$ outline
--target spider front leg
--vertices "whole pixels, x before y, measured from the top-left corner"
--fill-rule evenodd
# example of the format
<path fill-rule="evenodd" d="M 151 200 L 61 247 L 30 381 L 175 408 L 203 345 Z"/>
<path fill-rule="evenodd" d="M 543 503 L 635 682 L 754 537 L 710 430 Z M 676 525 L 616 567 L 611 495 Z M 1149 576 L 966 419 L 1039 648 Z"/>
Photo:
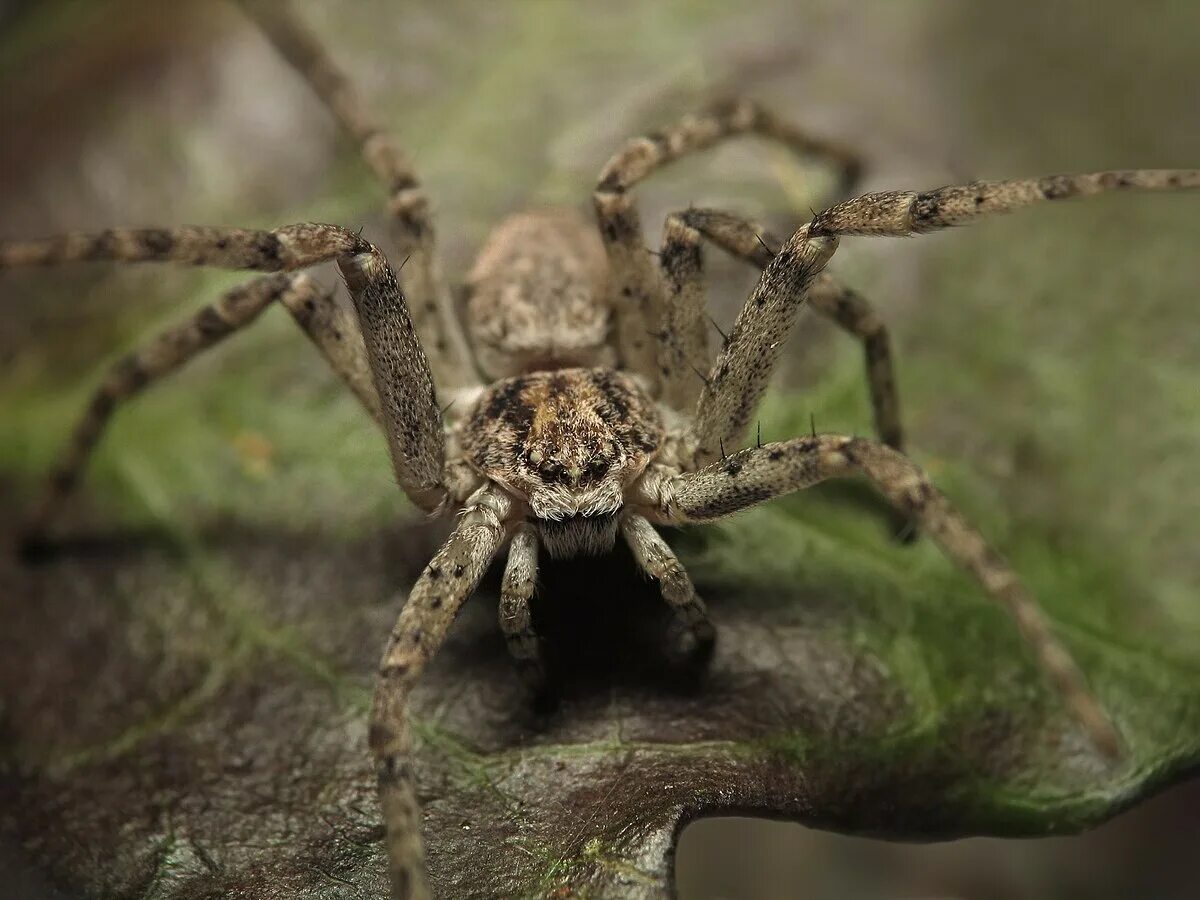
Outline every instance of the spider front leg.
<path fill-rule="evenodd" d="M 287 62 L 304 78 L 360 152 L 372 172 L 388 192 L 394 238 L 400 260 L 404 260 L 402 279 L 420 340 L 430 350 L 430 362 L 439 385 L 446 389 L 466 387 L 479 382 L 472 356 L 439 265 L 429 199 L 400 143 L 377 119 L 351 81 L 309 29 L 304 26 L 284 0 L 238 0 Z"/>
<path fill-rule="evenodd" d="M 341 373 L 385 424 L 398 482 L 409 498 L 421 508 L 432 511 L 442 508 L 450 494 L 443 479 L 444 437 L 431 373 L 394 274 L 381 252 L 362 237 L 333 225 L 302 223 L 268 231 L 187 226 L 171 229 L 116 229 L 94 233 L 75 233 L 37 240 L 0 242 L 0 269 L 20 266 L 51 265 L 75 261 L 172 262 L 261 271 L 293 271 L 336 259 L 354 301 L 375 386 L 374 390 L 363 382 L 360 361 Z M 328 348 L 339 342 L 337 334 L 322 332 L 324 324 L 341 322 L 353 344 L 348 318 L 333 314 L 319 316 L 303 301 L 299 318 L 330 358 L 347 359 L 357 351 L 343 349 L 330 353 Z M 262 303 L 262 297 L 236 305 L 240 315 Z M 103 406 L 116 402 L 106 393 L 100 401 L 100 424 L 107 416 Z M 157 349 L 169 356 L 175 352 L 173 337 Z M 193 344 L 204 329 L 183 329 Z M 212 316 L 200 315 L 212 330 Z"/>
<path fill-rule="evenodd" d="M 865 475 L 898 510 L 914 519 L 943 549 L 948 557 L 975 576 L 986 592 L 1009 611 L 1042 669 L 1101 752 L 1110 757 L 1120 757 L 1123 745 L 1113 722 L 1088 688 L 1082 672 L 1064 646 L 1058 641 L 1036 603 L 1007 563 L 996 553 L 911 460 L 887 446 L 866 439 L 832 435 L 816 435 L 739 451 L 697 472 L 665 477 L 646 495 L 653 505 L 645 514 L 656 521 L 673 524 L 710 522 L 767 500 L 812 486 L 828 478 Z"/>
<path fill-rule="evenodd" d="M 811 239 L 805 225 L 787 240 L 764 270 L 758 284 L 739 314 L 721 352 L 704 382 L 691 425 L 682 436 L 678 462 L 685 469 L 696 468 L 725 454 L 725 448 L 735 446 L 744 434 L 766 389 L 783 346 L 791 332 L 810 287 L 836 249 L 836 239 L 822 238 Z"/>
<path fill-rule="evenodd" d="M 640 568 L 659 583 L 663 598 L 675 613 L 675 624 L 672 645 L 673 652 L 679 659 L 702 664 L 711 656 L 716 634 L 703 602 L 696 593 L 693 583 L 669 546 L 645 517 L 634 512 L 626 512 L 621 521 L 621 531 Z"/>
<path fill-rule="evenodd" d="M 898 450 L 904 450 L 904 439 L 890 338 L 886 326 L 870 302 L 853 290 L 842 285 L 826 272 L 822 272 L 811 284 L 806 298 L 815 310 L 861 341 L 863 348 L 867 380 L 877 435 L 882 442 Z M 676 229 L 691 231 L 708 239 L 732 255 L 763 270 L 775 255 L 773 249 L 784 243 L 753 222 L 723 211 L 693 208 L 669 217 L 677 222 Z"/>
<path fill-rule="evenodd" d="M 521 524 L 514 533 L 510 543 L 507 562 L 502 583 L 499 611 L 500 627 L 510 654 L 516 662 L 522 678 L 533 691 L 540 692 L 545 688 L 545 672 L 539 638 L 533 628 L 530 605 L 536 586 L 538 545 L 536 531 L 530 524 Z"/>
<path fill-rule="evenodd" d="M 472 498 L 453 533 L 417 580 L 392 630 L 382 657 L 370 717 L 368 743 L 376 761 L 380 800 L 385 827 L 391 889 L 394 900 L 426 900 L 432 896 L 425 865 L 420 812 L 410 760 L 412 744 L 406 711 L 409 695 L 427 664 L 440 647 L 458 611 L 476 587 L 505 538 L 510 504 L 501 491 L 483 488 Z"/>
<path fill-rule="evenodd" d="M 779 142 L 798 153 L 828 160 L 840 170 L 842 192 L 849 191 L 857 181 L 862 167 L 857 155 L 840 144 L 810 135 L 748 100 L 740 99 L 715 104 L 658 132 L 631 140 L 605 164 L 593 196 L 600 230 L 608 255 L 613 280 L 612 291 L 616 313 L 617 339 L 624 367 L 640 374 L 652 388 L 658 385 L 659 374 L 654 343 L 650 338 L 662 319 L 665 301 L 659 277 L 643 243 L 640 218 L 630 192 L 636 184 L 665 165 L 737 135 L 754 134 Z"/>
<path fill-rule="evenodd" d="M 444 477 L 445 439 L 432 373 L 393 271 L 382 254 L 372 251 L 337 258 L 337 263 L 353 299 L 380 404 L 380 412 L 398 482 L 407 496 L 423 509 L 440 512 L 451 496 Z"/>

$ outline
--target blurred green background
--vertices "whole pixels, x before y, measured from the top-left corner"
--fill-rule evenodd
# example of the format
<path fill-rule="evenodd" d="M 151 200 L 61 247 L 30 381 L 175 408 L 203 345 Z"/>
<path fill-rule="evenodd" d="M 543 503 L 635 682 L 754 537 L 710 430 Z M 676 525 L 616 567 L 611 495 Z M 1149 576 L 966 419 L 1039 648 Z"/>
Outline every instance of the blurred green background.
<path fill-rule="evenodd" d="M 812 128 L 860 147 L 868 162 L 867 188 L 926 188 L 953 181 L 1111 168 L 1200 166 L 1200 4 L 1152 3 L 791 2 L 783 0 L 569 3 L 565 2 L 297 3 L 404 139 L 436 203 L 447 272 L 462 273 L 491 224 L 506 213 L 539 202 L 585 205 L 596 171 L 622 139 L 663 123 L 715 93 L 746 92 Z M 845 240 L 831 269 L 873 299 L 893 330 L 905 420 L 914 455 L 985 527 L 1035 585 L 1102 583 L 1113 592 L 1095 615 L 1116 631 L 1145 627 L 1167 636 L 1165 650 L 1193 661 L 1200 646 L 1200 330 L 1198 322 L 1200 203 L 1186 196 L 1118 196 L 1044 208 L 952 233 L 901 241 Z M 380 195 L 319 106 L 228 3 L 50 0 L 0 9 L 0 238 L 117 224 L 224 223 L 258 226 L 316 218 L 383 232 Z M 96 459 L 72 529 L 167 528 L 197 520 L 308 524 L 351 536 L 388 523 L 402 511 L 379 440 L 281 314 L 272 316 L 121 414 Z M 69 271 L 4 273 L 0 283 L 0 511 L 10 526 L 105 360 L 170 323 L 239 276 L 155 268 L 76 267 Z M 1146 872 L 1169 873 L 1154 896 L 1191 896 L 1192 870 L 1168 859 L 1180 836 L 1200 833 L 1193 799 L 1138 818 L 1137 855 L 1095 850 L 1090 872 L 995 845 L 968 857 L 973 878 L 941 883 L 920 878 L 963 857 L 929 856 L 913 870 L 830 847 L 799 828 L 703 824 L 680 849 L 682 898 L 802 896 L 804 879 L 825 887 L 811 896 L 1120 896 Z M 830 173 L 745 141 L 674 168 L 642 189 L 644 222 L 655 232 L 666 211 L 691 203 L 729 207 L 788 230 L 820 204 Z M 810 315 L 788 353 L 787 402 L 767 407 L 763 436 L 775 440 L 812 411 L 822 431 L 870 432 L 858 348 Z M 711 301 L 719 321 L 730 321 L 754 277 L 713 253 Z M 867 866 L 894 873 L 880 894 L 822 871 L 856 872 Z M 731 892 L 721 874 L 752 864 L 763 882 Z M 861 511 L 829 512 L 835 536 Z M 1050 610 L 1080 598 L 1046 597 Z"/>

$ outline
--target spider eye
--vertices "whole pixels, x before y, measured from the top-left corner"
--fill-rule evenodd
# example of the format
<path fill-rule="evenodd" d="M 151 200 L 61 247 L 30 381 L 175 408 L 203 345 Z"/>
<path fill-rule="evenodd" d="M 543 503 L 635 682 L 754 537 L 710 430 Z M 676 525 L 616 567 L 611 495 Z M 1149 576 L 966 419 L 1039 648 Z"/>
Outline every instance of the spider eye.
<path fill-rule="evenodd" d="M 542 452 L 538 450 L 534 450 L 529 453 L 529 459 L 532 464 L 536 466 L 540 466 L 544 460 L 544 456 Z"/>
<path fill-rule="evenodd" d="M 593 459 L 587 463 L 584 469 L 584 480 L 588 482 L 593 482 L 601 479 L 607 473 L 608 467 L 602 460 Z"/>

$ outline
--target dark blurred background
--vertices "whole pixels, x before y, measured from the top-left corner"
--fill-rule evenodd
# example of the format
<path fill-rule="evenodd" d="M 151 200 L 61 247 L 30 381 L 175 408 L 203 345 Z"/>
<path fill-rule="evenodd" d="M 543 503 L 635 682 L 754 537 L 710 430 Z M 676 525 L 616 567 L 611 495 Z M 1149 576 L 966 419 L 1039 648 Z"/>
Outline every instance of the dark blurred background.
<path fill-rule="evenodd" d="M 595 172 L 622 139 L 669 120 L 714 92 L 748 92 L 818 131 L 858 145 L 869 162 L 867 188 L 925 188 L 956 180 L 1123 167 L 1200 165 L 1200 3 L 974 3 L 945 0 L 855 3 L 785 0 L 482 4 L 464 1 L 296 3 L 406 141 L 438 207 L 448 272 L 461 272 L 491 224 L 508 211 L 540 201 L 585 204 Z M 1195 623 L 1200 499 L 1200 328 L 1195 327 L 1200 213 L 1196 198 L 1119 197 L 1039 210 L 960 233 L 908 241 L 844 242 L 838 269 L 875 299 L 896 333 L 910 434 L 927 459 L 966 459 L 1014 509 L 1056 523 L 1070 540 L 1119 549 L 1121 565 L 1177 616 Z M 4 238 L 99 226 L 207 222 L 255 225 L 314 219 L 379 226 L 379 194 L 320 107 L 228 3 L 133 0 L 0 2 L 0 227 Z M 1195 896 L 1200 793 L 1185 785 L 1085 837 L 1025 842 L 978 840 L 916 848 L 822 835 L 791 824 L 704 820 L 685 831 L 678 855 L 680 894 L 684 899 L 805 897 L 989 898 Z M 104 270 L 15 273 L 0 280 L 0 464 L 19 498 L 55 443 L 89 376 L 113 351 L 179 317 L 179 298 L 196 292 L 193 272 Z M 665 211 L 692 202 L 730 207 L 788 228 L 819 203 L 829 174 L 754 143 L 738 143 L 670 171 L 643 190 L 645 222 L 656 231 Z M 809 318 L 791 361 L 793 385 L 849 351 L 826 326 Z M 182 462 L 166 476 L 178 492 L 238 515 L 240 504 Z M 753 277 L 714 257 L 718 317 L 730 318 Z M 118 500 L 132 478 L 114 457 L 102 456 L 95 470 L 99 492 Z M 293 340 L 284 325 L 253 340 L 226 364 L 260 353 L 288 355 Z M 1026 434 L 1025 456 L 994 454 L 995 435 Z M 864 414 L 829 427 L 867 430 Z M 387 479 L 377 471 L 355 484 L 378 488 Z M 313 427 L 287 419 L 271 435 Z M 21 864 L 10 847 L 0 866 Z"/>

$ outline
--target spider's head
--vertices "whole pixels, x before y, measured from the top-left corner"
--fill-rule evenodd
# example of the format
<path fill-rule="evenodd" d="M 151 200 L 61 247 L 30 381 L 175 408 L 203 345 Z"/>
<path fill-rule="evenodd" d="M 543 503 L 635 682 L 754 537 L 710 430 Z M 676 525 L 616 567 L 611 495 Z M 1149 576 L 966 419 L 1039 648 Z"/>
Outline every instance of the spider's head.
<path fill-rule="evenodd" d="M 612 547 L 617 532 L 616 515 L 624 503 L 624 492 L 643 471 L 662 441 L 663 427 L 656 408 L 630 377 L 609 369 L 566 369 L 521 375 L 498 382 L 482 395 L 462 434 L 464 450 L 471 464 L 490 480 L 505 487 L 528 502 L 548 553 L 555 556 L 602 552 Z"/>

